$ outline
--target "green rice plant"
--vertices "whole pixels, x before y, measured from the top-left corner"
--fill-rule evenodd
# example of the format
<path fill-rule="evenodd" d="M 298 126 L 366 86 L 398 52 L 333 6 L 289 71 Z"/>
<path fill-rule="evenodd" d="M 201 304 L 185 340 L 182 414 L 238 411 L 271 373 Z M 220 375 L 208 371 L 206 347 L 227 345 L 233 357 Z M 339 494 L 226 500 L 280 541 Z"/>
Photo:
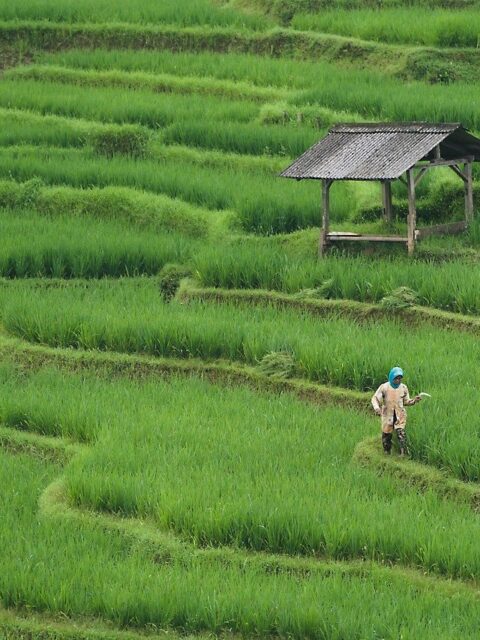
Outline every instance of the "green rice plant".
<path fill-rule="evenodd" d="M 2 319 L 7 329 L 28 340 L 64 347 L 78 347 L 189 358 L 197 357 L 209 360 L 223 358 L 255 364 L 272 352 L 289 352 L 295 357 L 295 374 L 327 384 L 359 389 L 375 389 L 394 362 L 402 362 L 414 390 L 428 389 L 436 396 L 435 407 L 419 408 L 421 431 L 413 433 L 412 446 L 416 456 L 447 466 L 460 477 L 479 478 L 478 456 L 469 431 L 475 428 L 476 403 L 472 400 L 458 414 L 454 397 L 475 374 L 477 342 L 474 336 L 460 335 L 445 342 L 444 332 L 439 329 L 403 327 L 401 320 L 376 321 L 366 327 L 340 318 L 318 320 L 307 315 L 299 317 L 293 312 L 280 312 L 274 309 L 242 309 L 227 305 L 217 306 L 213 315 L 210 308 L 202 304 L 180 305 L 164 305 L 155 290 L 155 283 L 136 283 L 122 282 L 114 287 L 111 283 L 93 285 L 86 289 L 59 289 L 19 288 L 2 292 Z M 457 456 L 442 456 L 442 431 L 438 431 L 438 420 L 443 411 L 451 423 L 452 448 L 462 438 L 470 450 L 468 466 L 459 466 Z M 450 370 L 448 389 L 436 373 L 446 368 Z M 379 349 L 386 336 L 389 335 L 389 349 Z M 85 318 L 84 309 L 88 303 L 89 317 Z"/>
<path fill-rule="evenodd" d="M 341 410 L 323 409 L 307 419 L 303 412 L 295 411 L 288 418 L 283 404 L 263 403 L 263 419 L 256 416 L 263 402 L 248 403 L 251 394 L 221 390 L 201 398 L 190 385 L 196 403 L 177 387 L 175 397 L 163 400 L 162 413 L 150 414 L 148 404 L 142 413 L 142 425 L 129 426 L 123 420 L 115 429 L 103 430 L 90 454 L 72 462 L 67 473 L 70 495 L 76 504 L 142 518 L 153 517 L 160 529 L 169 529 L 200 545 L 228 544 L 261 550 L 325 556 L 340 559 L 359 556 L 417 563 L 440 573 L 462 572 L 462 559 L 473 576 L 479 571 L 474 542 L 466 539 L 478 529 L 477 517 L 464 505 L 446 504 L 432 493 L 421 496 L 414 489 L 405 487 L 399 493 L 396 478 L 379 478 L 370 472 L 350 465 L 351 450 L 357 439 Z M 439 523 L 452 522 L 460 548 L 448 544 L 449 534 Z M 356 420 L 357 428 L 368 428 L 363 417 Z M 244 398 L 242 411 L 235 399 Z M 180 401 L 183 411 L 180 416 L 177 408 Z M 161 419 L 162 429 L 154 428 Z M 334 450 L 335 464 L 330 460 Z M 419 504 L 424 510 L 419 517 Z M 392 539 L 390 527 L 396 532 Z"/>
<path fill-rule="evenodd" d="M 76 219 L 69 216 L 41 217 L 27 211 L 4 211 L 0 217 L 0 228 L 3 240 L 0 255 L 0 273 L 2 277 L 13 278 L 37 277 L 78 278 L 96 278 L 106 276 L 114 277 L 143 274 L 154 275 L 168 262 L 188 260 L 193 243 L 180 236 L 172 235 L 154 236 L 150 233 L 132 230 L 119 222 L 108 221 Z"/>
<path fill-rule="evenodd" d="M 53 217 L 60 215 L 86 216 L 101 219 L 118 221 L 123 220 L 136 227 L 148 229 L 152 231 L 175 231 L 186 236 L 203 237 L 208 233 L 208 218 L 212 216 L 211 212 L 168 197 L 121 187 L 113 187 L 82 189 L 67 187 L 47 187 L 38 177 L 23 183 L 5 180 L 0 182 L 0 208 L 28 208 Z"/>
<path fill-rule="evenodd" d="M 85 146 L 88 136 L 94 130 L 101 127 L 101 125 L 79 119 L 61 118 L 57 116 L 42 116 L 29 111 L 1 108 L 0 113 L 0 143 L 4 146 L 29 143 L 57 146 Z"/>
<path fill-rule="evenodd" d="M 121 88 L 111 87 L 86 87 L 71 85 L 66 93 L 64 84 L 52 82 L 44 83 L 33 80 L 4 80 L 0 102 L 1 107 L 26 109 L 46 115 L 56 115 L 100 121 L 101 122 L 123 124 L 128 123 L 139 124 L 156 129 L 180 121 L 203 120 L 212 122 L 230 121 L 247 122 L 257 116 L 258 105 L 249 102 L 209 96 L 197 96 L 193 102 L 190 96 L 182 95 L 154 93 L 140 89 L 127 91 Z"/>
<path fill-rule="evenodd" d="M 40 176 L 49 184 L 66 184 L 77 188 L 104 187 L 115 185 L 147 190 L 156 193 L 161 193 L 209 208 L 216 209 L 232 207 L 235 179 L 238 185 L 238 175 L 214 172 L 207 170 L 193 170 L 189 165 L 186 170 L 176 162 L 166 163 L 160 167 L 155 161 L 135 161 L 117 157 L 109 160 L 87 155 L 51 149 L 37 149 L 24 147 L 3 153 L 3 176 L 9 175 L 19 180 L 29 179 L 32 174 Z"/>
<path fill-rule="evenodd" d="M 93 69 L 98 71 L 115 69 L 132 72 L 143 71 L 152 74 L 167 74 L 179 77 L 207 77 L 239 83 L 246 82 L 258 87 L 276 87 L 289 91 L 301 89 L 314 89 L 323 68 L 323 62 L 284 58 L 275 58 L 250 54 L 240 54 L 233 52 L 192 52 L 152 51 L 144 50 L 126 51 L 119 49 L 96 48 L 96 49 L 77 49 L 55 52 L 39 52 L 38 57 L 39 63 L 44 64 L 89 70 Z"/>
<path fill-rule="evenodd" d="M 146 156 L 150 140 L 153 136 L 149 129 L 136 125 L 113 125 L 103 124 L 93 121 L 55 116 L 42 115 L 24 110 L 12 109 L 0 109 L 0 123 L 3 127 L 0 133 L 0 142 L 5 146 L 23 144 L 32 144 L 63 147 L 82 147 L 90 143 L 98 153 L 110 156 L 119 153 L 136 157 Z"/>
<path fill-rule="evenodd" d="M 480 129 L 480 119 L 474 103 L 468 101 L 472 96 L 472 86 L 465 83 L 459 83 L 449 86 L 439 84 L 429 85 L 417 81 L 405 82 L 392 78 L 383 73 L 372 70 L 356 70 L 354 74 L 350 71 L 334 67 L 326 63 L 323 65 L 324 73 L 319 75 L 316 88 L 302 92 L 288 101 L 297 106 L 320 104 L 331 109 L 352 112 L 373 120 L 411 121 L 460 122 L 465 126 L 475 129 Z M 344 86 L 349 86 L 349 91 L 345 93 Z"/>
<path fill-rule="evenodd" d="M 127 5 L 117 0 L 82 0 L 74 3 L 69 0 L 54 2 L 50 0 L 37 0 L 33 3 L 21 0 L 12 5 L 3 0 L 0 3 L 0 17 L 4 20 L 47 20 L 51 21 L 112 23 L 119 22 L 149 24 L 165 23 L 186 26 L 201 25 L 247 27 L 251 29 L 264 29 L 270 22 L 262 16 L 246 14 L 232 9 L 216 7 L 207 0 L 163 0 L 161 4 L 153 0 L 134 0 Z"/>
<path fill-rule="evenodd" d="M 477 0 L 421 0 L 415 3 L 410 0 L 290 0 L 247 0 L 249 4 L 261 8 L 269 14 L 274 15 L 284 23 L 289 24 L 295 19 L 298 14 L 327 12 L 334 8 L 338 11 L 347 10 L 370 10 L 374 9 L 381 10 L 398 7 L 410 7 L 414 6 L 416 11 L 425 8 L 436 9 L 440 8 L 463 9 L 477 6 Z"/>
<path fill-rule="evenodd" d="M 359 558 L 411 564 L 441 575 L 476 577 L 480 568 L 475 543 L 479 523 L 467 504 L 446 501 L 432 492 L 420 495 L 415 487 L 399 486 L 396 477 L 379 477 L 367 469 L 351 465 L 351 456 L 360 434 L 372 434 L 373 420 L 339 407 L 322 408 L 307 406 L 287 396 L 257 395 L 245 388 L 214 387 L 198 379 L 146 382 L 112 381 L 51 371 L 25 375 L 4 367 L 0 379 L 0 412 L 9 415 L 23 411 L 33 431 L 75 437 L 82 434 L 91 447 L 72 460 L 65 473 L 68 495 L 75 505 L 142 518 L 144 525 L 152 520 L 161 531 L 169 531 L 198 546 L 228 544 L 262 550 L 316 556 L 305 574 L 279 570 L 276 579 L 290 575 L 305 588 L 316 581 L 320 556 L 340 560 Z M 208 550 L 190 553 L 183 543 L 172 548 L 167 565 L 157 561 L 157 567 L 184 567 L 183 580 L 194 567 L 223 571 L 225 581 L 238 565 L 249 576 L 269 575 L 262 563 L 282 562 L 273 558 L 229 554 Z M 149 557 L 152 548 L 136 545 L 126 555 L 141 553 L 137 559 Z M 0 583 L 4 589 L 20 584 L 9 573 Z M 17 546 L 5 557 L 23 559 Z M 43 596 L 50 593 L 38 572 Z M 361 568 L 363 580 L 368 574 L 368 563 Z M 394 569 L 389 568 L 389 580 L 394 579 Z M 454 534 L 457 545 L 447 543 Z M 61 565 L 66 572 L 74 563 Z M 72 398 L 70 407 L 65 402 L 65 397 Z M 28 592 L 33 599 L 36 587 Z M 208 573 L 200 576 L 208 582 Z M 94 580 L 90 593 L 97 588 Z"/>
<path fill-rule="evenodd" d="M 46 116 L 23 110 L 0 108 L 0 141 L 3 146 L 31 144 L 64 147 L 81 147 L 92 142 L 97 136 L 101 136 L 103 132 L 116 130 L 120 135 L 124 127 L 126 132 L 131 131 L 131 127 L 138 131 L 142 138 L 149 137 L 148 153 L 150 158 L 162 161 L 167 160 L 183 163 L 187 162 L 200 166 L 218 169 L 232 169 L 250 172 L 255 174 L 260 173 L 275 175 L 281 172 L 289 160 L 282 156 L 275 157 L 247 155 L 192 148 L 180 145 L 165 145 L 161 139 L 161 135 L 149 134 L 148 129 L 127 125 L 105 125 L 97 122 L 58 116 Z M 269 140 L 265 145 L 269 147 Z"/>
<path fill-rule="evenodd" d="M 159 163 L 152 160 L 137 160 L 120 157 L 105 159 L 73 149 L 67 150 L 18 147 L 0 151 L 0 175 L 22 181 L 30 179 L 32 175 L 41 177 L 49 185 L 62 184 L 84 189 L 93 187 L 121 186 L 150 191 L 188 202 L 201 208 L 235 210 L 245 230 L 263 233 L 276 233 L 293 230 L 318 224 L 318 204 L 319 194 L 315 184 L 298 184 L 264 175 L 254 176 L 234 170 L 212 171 L 208 168 L 185 165 L 173 161 L 167 161 L 159 167 Z M 349 185 L 341 184 L 332 189 L 332 219 L 341 219 L 348 216 L 352 207 Z"/>
<path fill-rule="evenodd" d="M 233 244 L 223 248 L 206 247 L 194 257 L 195 272 L 203 285 L 230 288 L 262 288 L 294 293 L 306 288 L 316 288 L 328 285 L 328 297 L 377 302 L 399 287 L 408 287 L 417 292 L 421 304 L 451 311 L 478 315 L 480 311 L 480 298 L 478 286 L 478 265 L 465 262 L 430 262 L 393 258 L 389 259 L 336 256 L 330 256 L 318 262 L 313 255 L 310 259 L 290 255 L 281 247 L 265 241 L 260 245 L 256 241 Z"/>
<path fill-rule="evenodd" d="M 287 631 L 292 638 L 319 637 L 352 637 L 399 629 L 412 636 L 433 640 L 440 635 L 447 640 L 463 637 L 474 640 L 477 632 L 476 613 L 478 603 L 474 592 L 463 585 L 420 576 L 416 573 L 368 564 L 329 563 L 316 560 L 296 565 L 287 559 L 226 554 L 216 558 L 214 554 L 172 549 L 155 541 L 155 555 L 148 545 L 121 531 L 113 522 L 109 527 L 100 518 L 95 525 L 87 516 L 64 518 L 37 517 L 38 495 L 58 473 L 58 467 L 23 455 L 12 456 L 2 452 L 0 470 L 3 489 L 1 503 L 4 525 L 0 530 L 0 540 L 3 548 L 0 593 L 5 607 L 26 607 L 37 616 L 42 612 L 60 616 L 64 625 L 72 618 L 76 619 L 74 640 L 84 640 L 77 617 L 85 616 L 109 623 L 109 633 L 102 640 L 117 638 L 117 628 L 127 629 L 120 638 L 131 640 L 136 631 L 165 629 L 167 637 L 173 636 L 172 629 L 178 629 L 183 634 L 209 632 L 280 636 Z M 461 514 L 450 512 L 450 516 L 455 523 Z M 386 607 L 390 613 L 387 626 L 385 619 Z M 61 637 L 70 637 L 63 629 Z M 98 637 L 92 631 L 88 638 Z"/>
<path fill-rule="evenodd" d="M 188 163 L 201 167 L 218 170 L 231 170 L 255 174 L 278 175 L 285 167 L 289 160 L 283 156 L 261 156 L 205 149 L 188 147 L 183 145 L 173 144 L 167 145 L 162 142 L 153 140 L 150 147 L 150 157 L 163 161 L 175 161 L 183 164 Z"/>
<path fill-rule="evenodd" d="M 477 47 L 480 30 L 480 16 L 477 10 L 437 9 L 415 7 L 415 20 L 412 20 L 412 8 L 403 7 L 402 8 L 366 9 L 351 10 L 351 9 L 324 11 L 317 13 L 297 13 L 290 24 L 293 28 L 303 30 L 313 30 L 364 39 L 382 41 L 390 43 L 404 43 L 443 47 Z"/>
<path fill-rule="evenodd" d="M 124 352 L 143 352 L 155 355 L 213 359 L 220 357 L 254 364 L 270 351 L 287 351 L 296 355 L 297 373 L 313 380 L 349 388 L 372 389 L 391 366 L 391 361 L 406 361 L 407 355 L 402 352 L 403 336 L 400 319 L 369 324 L 367 329 L 360 324 L 341 318 L 313 318 L 306 312 L 299 317 L 292 311 L 279 312 L 276 308 L 238 308 L 227 304 L 216 306 L 214 316 L 209 305 L 199 303 L 165 305 L 157 294 L 155 282 L 121 282 L 115 284 L 109 281 L 92 286 L 80 297 L 77 288 L 38 290 L 9 288 L 2 293 L 5 326 L 27 338 L 66 347 L 99 348 L 97 341 L 101 340 L 101 348 Z M 438 329 L 409 327 L 409 360 L 404 366 L 411 371 L 412 384 L 423 385 L 429 381 L 415 373 L 430 365 L 433 356 L 426 357 L 423 366 L 420 354 L 431 351 L 433 340 L 424 336 L 437 336 L 440 344 L 443 333 Z M 57 305 L 65 309 L 65 321 L 74 328 L 75 344 L 71 343 L 71 331 L 64 335 L 57 326 Z M 392 345 L 388 352 L 379 353 L 374 346 L 386 332 L 392 334 Z M 451 350 L 474 341 L 474 337 L 460 336 L 457 342 L 452 340 Z M 87 295 L 89 299 L 89 318 L 85 319 L 82 311 Z M 32 321 L 39 326 L 30 334 L 28 327 Z M 128 314 L 120 313 L 116 309 L 128 309 Z M 464 356 L 454 356 L 455 363 Z M 342 334 L 342 344 L 336 344 Z M 146 324 L 145 317 L 152 319 Z"/>
<path fill-rule="evenodd" d="M 268 103 L 263 105 L 260 109 L 258 120 L 260 124 L 280 124 L 284 125 L 291 124 L 307 124 L 317 129 L 324 130 L 340 122 L 354 122 L 363 120 L 357 114 L 353 114 L 342 111 L 336 111 L 315 105 L 311 106 L 309 105 L 298 108 L 284 101 L 282 102 Z"/>
<path fill-rule="evenodd" d="M 322 135 L 306 127 L 287 128 L 281 125 L 264 125 L 253 123 L 221 123 L 199 122 L 190 121 L 175 123 L 166 127 L 163 133 L 163 141 L 167 144 L 180 144 L 209 149 L 215 149 L 244 154 L 259 154 L 293 156 L 301 154 Z"/>
<path fill-rule="evenodd" d="M 356 70 L 354 74 L 349 70 L 339 68 L 327 62 L 318 62 L 311 65 L 312 80 L 304 83 L 305 90 L 300 93 L 295 92 L 287 101 L 293 109 L 316 105 L 336 111 L 344 111 L 371 119 L 452 121 L 460 121 L 465 125 L 476 129 L 480 128 L 478 116 L 474 104 L 475 88 L 470 84 L 455 82 L 455 86 L 429 85 L 419 82 L 403 82 L 379 71 L 369 70 Z M 242 77 L 251 82 L 253 72 L 248 69 L 249 57 L 243 57 L 243 64 L 238 60 L 237 65 L 243 72 Z M 287 65 L 283 70 L 279 68 L 278 73 L 288 87 Z M 349 85 L 349 93 L 344 92 L 345 85 Z M 28 85 L 27 81 L 17 84 Z M 22 106 L 32 106 L 27 103 Z M 19 95 L 18 87 L 15 92 Z M 303 66 L 296 69 L 303 70 Z"/>
<path fill-rule="evenodd" d="M 39 178 L 33 178 L 23 183 L 17 183 L 13 181 L 0 181 L 0 205 L 4 208 L 30 208 L 35 207 L 40 195 L 40 193 L 44 186 L 43 181 Z"/>
<path fill-rule="evenodd" d="M 476 218 L 469 226 L 467 230 L 468 239 L 471 244 L 476 247 L 480 247 L 480 221 Z"/>
<path fill-rule="evenodd" d="M 476 68 L 477 54 L 471 49 L 465 57 L 461 51 L 448 51 L 438 60 L 436 51 L 411 48 L 406 50 L 400 46 L 378 44 L 335 36 L 288 29 L 272 29 L 262 32 L 236 30 L 232 27 L 203 26 L 196 28 L 186 28 L 176 25 L 140 25 L 116 23 L 105 29 L 103 24 L 87 23 L 68 23 L 30 20 L 26 22 L 4 21 L 0 24 L 4 45 L 14 62 L 23 64 L 28 61 L 23 52 L 25 45 L 34 50 L 55 50 L 69 48 L 89 48 L 162 49 L 173 51 L 201 51 L 236 52 L 268 56 L 309 58 L 317 61 L 319 55 L 334 62 L 343 61 L 350 63 L 361 61 L 367 66 L 376 67 L 380 58 L 391 71 L 396 71 L 405 77 L 438 81 L 463 79 L 464 83 L 479 75 Z"/>
<path fill-rule="evenodd" d="M 143 127 L 132 125 L 116 126 L 114 125 L 97 132 L 90 136 L 90 141 L 96 153 L 110 157 L 119 154 L 138 158 L 145 157 L 147 153 L 150 136 L 147 130 Z"/>
<path fill-rule="evenodd" d="M 92 70 L 83 70 L 54 65 L 31 65 L 23 67 L 17 67 L 6 71 L 4 77 L 15 80 L 34 80 L 42 82 L 52 82 L 83 86 L 102 87 L 122 87 L 126 89 L 148 89 L 157 93 L 203 94 L 238 99 L 244 99 L 256 101 L 277 100 L 288 96 L 289 92 L 271 87 L 261 87 L 245 82 L 235 82 L 228 80 L 220 80 L 210 77 L 180 76 L 169 74 L 150 74 L 143 72 L 128 72 L 117 70 L 108 71 Z"/>
<path fill-rule="evenodd" d="M 55 84 L 50 96 L 47 85 L 41 85 L 40 92 L 26 88 L 33 81 L 26 81 L 14 89 L 15 96 L 10 98 L 5 94 L 5 105 L 33 109 L 45 114 L 53 113 L 70 116 L 77 116 L 120 123 L 132 122 L 156 128 L 167 127 L 164 138 L 168 142 L 180 142 L 202 147 L 223 149 L 229 151 L 248 153 L 280 153 L 294 155 L 302 151 L 313 142 L 317 135 L 306 128 L 290 130 L 280 127 L 263 127 L 253 123 L 245 123 L 243 128 L 233 124 L 237 117 L 245 121 L 252 119 L 257 115 L 257 108 L 253 105 L 238 110 L 231 101 L 208 98 L 192 101 L 182 96 L 170 95 L 161 99 L 134 95 L 138 92 L 125 93 L 114 89 L 95 89 L 91 95 L 85 89 L 73 87 L 67 98 L 64 92 L 58 92 L 61 85 Z M 19 141 L 49 141 L 46 133 L 30 133 L 18 131 Z M 90 138 L 97 147 L 96 140 L 113 130 L 101 125 L 94 121 Z M 117 135 L 131 137 L 133 129 L 123 125 Z M 137 137 L 146 138 L 147 132 L 136 124 Z M 227 122 L 221 128 L 219 120 L 225 118 L 234 122 Z M 108 91 L 117 91 L 117 95 L 108 95 Z M 84 92 L 80 95 L 74 95 L 76 91 Z M 67 131 L 73 128 L 67 124 Z M 218 139 L 214 137 L 218 130 Z M 97 91 L 103 95 L 96 96 Z"/>

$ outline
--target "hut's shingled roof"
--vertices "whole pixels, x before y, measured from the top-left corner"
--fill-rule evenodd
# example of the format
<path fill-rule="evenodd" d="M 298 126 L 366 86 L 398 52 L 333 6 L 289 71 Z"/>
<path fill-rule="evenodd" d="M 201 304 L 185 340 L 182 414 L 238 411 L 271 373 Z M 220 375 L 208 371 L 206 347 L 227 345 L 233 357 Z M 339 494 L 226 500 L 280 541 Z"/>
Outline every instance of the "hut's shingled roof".
<path fill-rule="evenodd" d="M 420 160 L 425 159 L 434 159 L 433 150 L 440 143 L 441 157 L 447 160 L 473 156 L 475 160 L 480 160 L 480 140 L 471 135 L 460 123 L 436 124 L 435 123 L 377 123 L 343 124 L 331 128 L 327 136 L 310 148 L 291 165 L 280 174 L 283 177 L 302 179 L 330 179 L 369 180 L 396 179 Z"/>

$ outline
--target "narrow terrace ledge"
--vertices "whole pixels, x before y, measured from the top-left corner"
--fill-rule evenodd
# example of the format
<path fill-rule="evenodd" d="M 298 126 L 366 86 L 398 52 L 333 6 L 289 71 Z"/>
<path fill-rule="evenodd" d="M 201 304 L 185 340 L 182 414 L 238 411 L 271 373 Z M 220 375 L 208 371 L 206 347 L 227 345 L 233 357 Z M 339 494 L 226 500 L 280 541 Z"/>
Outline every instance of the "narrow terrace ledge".
<path fill-rule="evenodd" d="M 331 128 L 327 135 L 304 153 L 279 175 L 286 178 L 322 180 L 322 225 L 318 249 L 319 258 L 323 256 L 328 246 L 338 241 L 384 242 L 405 243 L 409 255 L 413 255 L 417 241 L 430 235 L 459 233 L 465 230 L 473 219 L 474 212 L 473 197 L 472 163 L 480 159 L 480 140 L 469 133 L 461 123 L 441 123 L 412 122 L 408 123 L 383 123 L 339 124 Z M 381 181 L 385 221 L 391 223 L 393 216 L 391 183 L 398 179 L 407 187 L 408 197 L 407 237 L 394 235 L 386 236 L 364 235 L 353 232 L 329 232 L 329 189 L 334 180 L 352 180 Z M 453 170 L 464 182 L 465 204 L 465 220 L 418 229 L 416 223 L 416 204 L 415 189 L 430 168 L 446 166 Z"/>

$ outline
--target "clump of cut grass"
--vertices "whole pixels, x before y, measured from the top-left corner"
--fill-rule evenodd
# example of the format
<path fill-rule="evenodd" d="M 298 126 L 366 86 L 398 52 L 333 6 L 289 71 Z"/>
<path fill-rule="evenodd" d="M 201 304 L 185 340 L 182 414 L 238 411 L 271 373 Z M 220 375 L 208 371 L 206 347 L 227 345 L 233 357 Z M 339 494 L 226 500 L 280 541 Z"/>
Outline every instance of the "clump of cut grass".
<path fill-rule="evenodd" d="M 298 298 L 328 299 L 336 297 L 335 293 L 337 289 L 337 285 L 334 278 L 327 279 L 318 286 L 313 288 L 308 288 L 302 289 L 297 293 L 293 295 Z"/>
<path fill-rule="evenodd" d="M 321 283 L 316 289 L 318 297 L 328 298 L 327 299 L 335 297 L 335 293 L 338 288 L 335 278 L 328 278 Z"/>
<path fill-rule="evenodd" d="M 412 289 L 406 286 L 402 286 L 393 290 L 389 295 L 385 296 L 381 299 L 380 304 L 384 308 L 393 310 L 407 308 L 420 304 L 420 297 L 418 293 Z"/>
<path fill-rule="evenodd" d="M 276 378 L 281 378 L 283 379 L 292 377 L 295 373 L 296 365 L 294 356 L 289 352 L 279 352 L 273 351 L 264 355 L 258 363 L 257 368 L 262 374 Z"/>

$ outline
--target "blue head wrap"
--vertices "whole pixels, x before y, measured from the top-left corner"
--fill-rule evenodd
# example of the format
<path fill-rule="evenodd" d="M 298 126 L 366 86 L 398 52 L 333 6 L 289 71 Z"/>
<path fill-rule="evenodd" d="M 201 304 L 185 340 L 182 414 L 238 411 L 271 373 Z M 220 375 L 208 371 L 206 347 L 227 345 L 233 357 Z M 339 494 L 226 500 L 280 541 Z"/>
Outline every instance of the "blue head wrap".
<path fill-rule="evenodd" d="M 402 376 L 403 378 L 403 370 L 399 367 L 393 367 L 390 371 L 388 377 L 389 382 L 391 386 L 395 389 L 399 387 L 399 384 L 396 384 L 392 381 L 398 376 Z"/>

